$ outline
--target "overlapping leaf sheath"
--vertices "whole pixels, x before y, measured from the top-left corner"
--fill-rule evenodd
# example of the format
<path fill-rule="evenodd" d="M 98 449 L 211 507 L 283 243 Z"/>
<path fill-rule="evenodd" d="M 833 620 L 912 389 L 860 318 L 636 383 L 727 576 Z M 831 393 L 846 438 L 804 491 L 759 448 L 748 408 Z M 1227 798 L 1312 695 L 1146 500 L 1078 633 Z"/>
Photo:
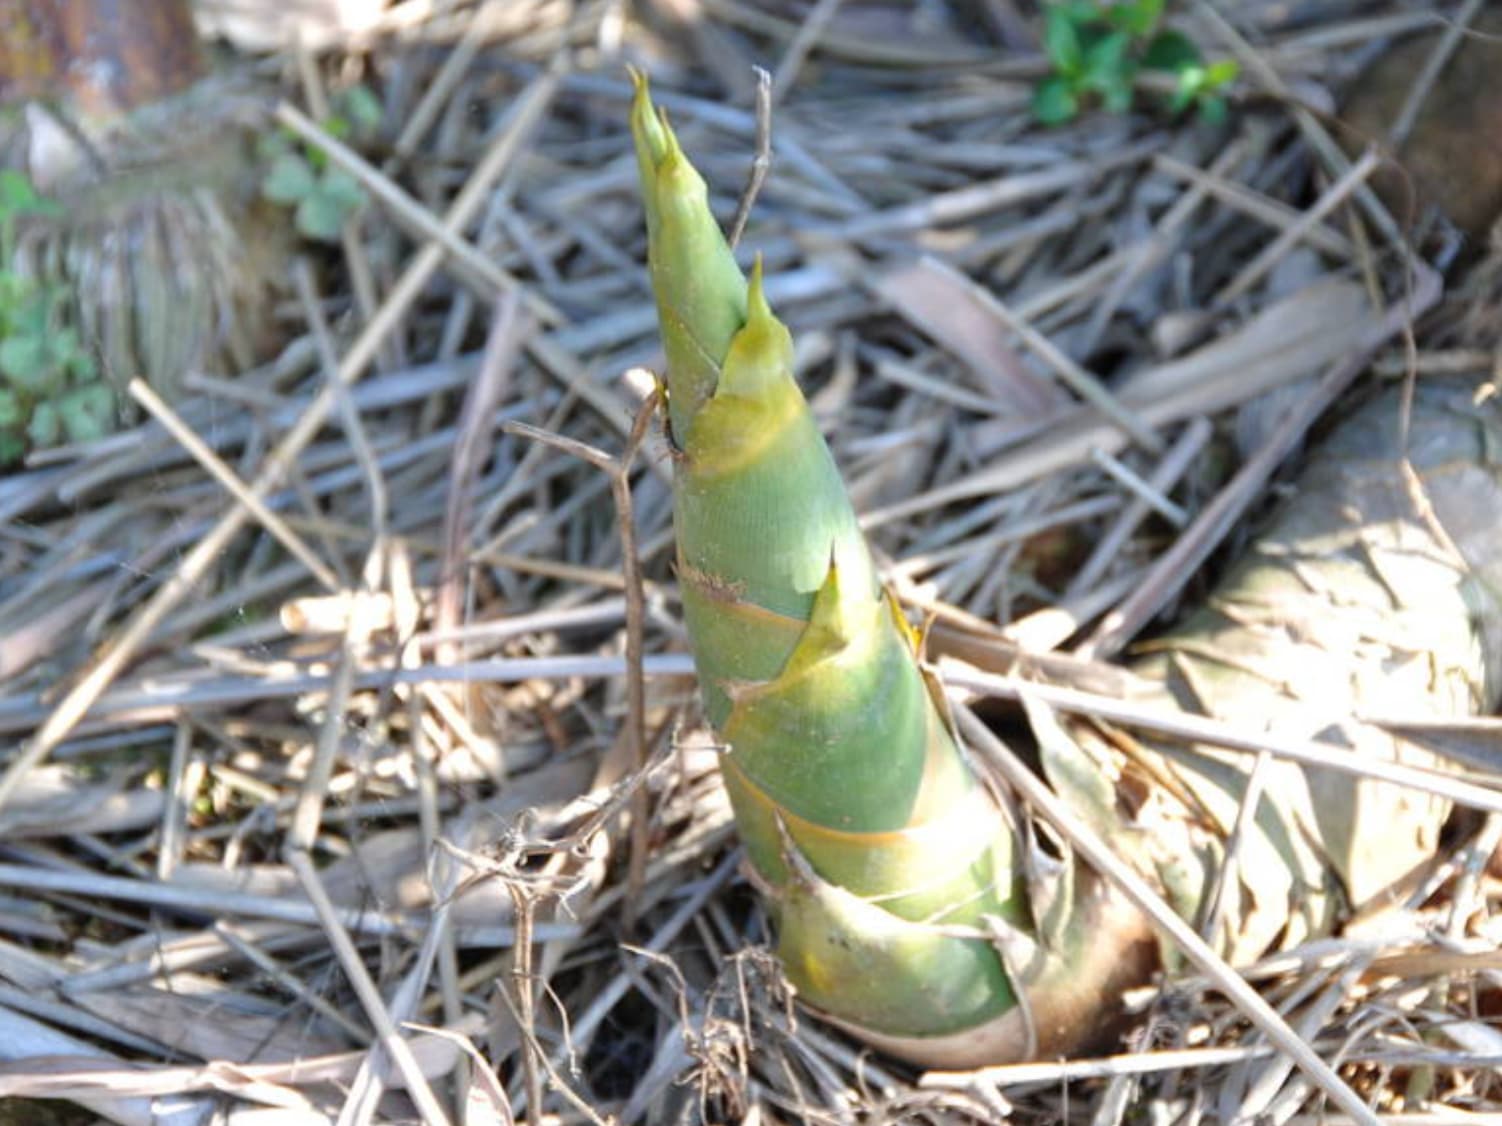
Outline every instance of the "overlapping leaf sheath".
<path fill-rule="evenodd" d="M 649 228 L 649 260 L 667 356 L 668 417 L 674 445 L 678 577 L 710 720 L 727 744 L 723 772 L 751 861 L 772 894 L 784 964 L 805 1000 L 852 1026 L 892 1037 L 940 1038 L 974 1028 L 1012 1009 L 1015 1000 L 1002 959 L 979 929 L 986 917 L 1021 920 L 1012 870 L 1012 835 L 990 795 L 976 783 L 950 735 L 916 663 L 906 627 L 880 585 L 836 467 L 792 374 L 792 341 L 765 301 L 759 267 L 744 278 L 707 206 L 705 187 L 639 82 L 632 120 Z"/>

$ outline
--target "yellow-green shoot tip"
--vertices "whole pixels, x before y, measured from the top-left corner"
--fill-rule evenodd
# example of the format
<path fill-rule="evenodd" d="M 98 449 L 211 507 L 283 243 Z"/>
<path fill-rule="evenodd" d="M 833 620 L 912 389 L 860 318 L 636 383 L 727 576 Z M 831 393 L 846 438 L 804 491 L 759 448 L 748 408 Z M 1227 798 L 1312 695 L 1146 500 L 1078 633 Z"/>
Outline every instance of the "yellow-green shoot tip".
<path fill-rule="evenodd" d="M 653 166 L 662 159 L 669 147 L 665 119 L 653 103 L 646 74 L 634 67 L 628 69 L 635 89 L 630 112 L 631 129 L 643 167 L 643 176 L 647 175 Z"/>
<path fill-rule="evenodd" d="M 765 296 L 764 287 L 763 260 L 759 251 L 755 254 L 749 280 L 748 297 L 748 322 L 762 318 L 775 319 Z"/>

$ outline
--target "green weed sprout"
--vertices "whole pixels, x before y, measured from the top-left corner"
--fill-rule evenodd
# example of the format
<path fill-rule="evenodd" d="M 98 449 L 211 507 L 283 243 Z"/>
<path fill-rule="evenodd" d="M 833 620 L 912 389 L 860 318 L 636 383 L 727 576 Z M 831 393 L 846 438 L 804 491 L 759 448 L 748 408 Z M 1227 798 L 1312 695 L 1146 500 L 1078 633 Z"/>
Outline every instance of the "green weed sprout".
<path fill-rule="evenodd" d="M 1038 85 L 1033 101 L 1034 116 L 1045 125 L 1061 124 L 1074 118 L 1094 100 L 1111 112 L 1126 112 L 1131 108 L 1136 77 L 1142 70 L 1170 74 L 1175 81 L 1168 108 L 1176 114 L 1193 107 L 1207 122 L 1222 120 L 1227 109 L 1222 90 L 1238 75 L 1237 63 L 1230 60 L 1207 62 L 1193 42 L 1179 31 L 1160 28 L 1165 0 L 1125 0 L 1107 5 L 1080 0 L 1063 0 L 1045 7 L 1043 48 L 1052 73 Z"/>
<path fill-rule="evenodd" d="M 95 439 L 113 431 L 118 418 L 115 392 L 99 375 L 94 359 L 83 346 L 75 328 L 68 324 L 69 294 L 66 287 L 43 282 L 14 270 L 18 223 L 27 216 L 46 217 L 58 214 L 57 204 L 39 195 L 28 178 L 15 170 L 0 171 L 0 469 L 21 460 L 30 450 Z"/>
<path fill-rule="evenodd" d="M 268 170 L 261 184 L 262 195 L 270 201 L 293 208 L 294 225 L 302 236 L 316 241 L 337 243 L 345 224 L 366 202 L 365 192 L 351 174 L 332 164 L 323 150 L 312 145 L 298 145 L 289 133 L 270 136 L 263 148 Z M 342 92 L 335 101 L 335 112 L 320 123 L 335 139 L 367 139 L 378 130 L 384 113 L 378 98 L 366 86 L 358 85 Z"/>

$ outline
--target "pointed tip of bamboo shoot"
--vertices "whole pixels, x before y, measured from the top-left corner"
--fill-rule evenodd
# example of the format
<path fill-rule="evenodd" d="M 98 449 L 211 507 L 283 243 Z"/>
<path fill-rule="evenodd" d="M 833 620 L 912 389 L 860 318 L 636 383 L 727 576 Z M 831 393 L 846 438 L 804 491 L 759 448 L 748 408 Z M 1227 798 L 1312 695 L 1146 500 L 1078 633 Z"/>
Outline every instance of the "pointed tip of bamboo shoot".
<path fill-rule="evenodd" d="M 791 334 L 773 313 L 765 293 L 764 277 L 762 256 L 759 251 L 755 256 L 748 284 L 746 321 L 741 332 L 750 332 L 760 346 L 770 348 L 769 355 L 775 358 L 785 372 L 791 375 L 793 350 Z"/>
<path fill-rule="evenodd" d="M 668 408 L 672 431 L 681 444 L 686 443 L 695 419 L 716 388 L 729 345 L 745 322 L 745 280 L 709 206 L 707 185 L 684 152 L 665 114 L 653 104 L 646 75 L 633 71 L 634 95 L 630 117 L 649 240 L 648 263 L 657 300 L 667 362 Z"/>
<path fill-rule="evenodd" d="M 831 544 L 829 565 L 823 582 L 815 593 L 806 630 L 790 658 L 782 676 L 792 682 L 823 662 L 833 659 L 868 660 L 880 640 L 882 601 L 870 597 L 869 587 L 857 582 L 853 587 L 845 578 L 859 574 L 859 563 L 848 567 L 838 561 L 839 545 Z"/>
<path fill-rule="evenodd" d="M 655 165 L 666 151 L 667 147 L 663 121 L 656 106 L 652 103 L 649 80 L 645 72 L 634 66 L 629 66 L 628 71 L 634 90 L 630 114 L 630 126 L 638 148 L 639 156 Z"/>
<path fill-rule="evenodd" d="M 869 617 L 858 620 L 849 597 L 842 588 L 840 566 L 832 543 L 828 570 L 824 582 L 816 593 L 810 616 L 809 629 L 817 631 L 835 647 L 844 648 L 857 633 L 870 626 Z"/>
<path fill-rule="evenodd" d="M 765 296 L 763 262 L 762 254 L 758 250 L 754 258 L 748 285 L 748 323 L 761 318 L 776 321 Z"/>
<path fill-rule="evenodd" d="M 732 340 L 724 365 L 720 386 L 724 394 L 749 399 L 766 399 L 786 396 L 790 388 L 795 388 L 792 379 L 793 344 L 791 334 L 772 312 L 765 295 L 761 260 L 759 254 L 753 265 L 747 293 L 747 313 L 745 321 Z"/>
<path fill-rule="evenodd" d="M 675 212 L 682 216 L 684 229 L 702 239 L 705 219 L 712 225 L 707 205 L 707 186 L 684 152 L 664 110 L 652 101 L 648 77 L 640 70 L 632 66 L 629 70 L 634 89 L 630 121 L 649 219 L 660 213 Z M 689 246 L 686 251 L 709 252 L 719 248 L 708 246 Z"/>

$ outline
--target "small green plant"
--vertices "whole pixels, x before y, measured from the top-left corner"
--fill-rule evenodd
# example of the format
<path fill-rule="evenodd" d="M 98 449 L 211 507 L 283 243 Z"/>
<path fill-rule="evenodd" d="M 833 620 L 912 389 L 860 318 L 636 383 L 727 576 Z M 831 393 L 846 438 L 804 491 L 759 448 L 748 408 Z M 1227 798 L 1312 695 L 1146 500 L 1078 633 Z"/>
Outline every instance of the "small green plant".
<path fill-rule="evenodd" d="M 14 270 L 18 223 L 25 217 L 45 217 L 59 214 L 58 204 L 39 195 L 28 178 L 15 170 L 0 171 L 0 468 L 18 461 L 30 450 L 49 447 L 65 441 L 84 442 L 112 432 L 118 419 L 115 391 L 99 376 L 95 362 L 67 321 L 69 294 L 65 286 L 48 284 Z"/>
<path fill-rule="evenodd" d="M 1111 112 L 1126 112 L 1132 105 L 1135 76 L 1143 70 L 1167 73 L 1175 79 L 1169 107 L 1174 114 L 1194 106 L 1206 121 L 1223 119 L 1227 107 L 1221 91 L 1236 77 L 1239 68 L 1233 60 L 1206 62 L 1196 45 L 1181 32 L 1160 28 L 1165 0 L 1126 0 L 1106 4 L 1077 0 L 1065 0 L 1045 6 L 1043 48 L 1053 73 L 1038 86 L 1033 99 L 1034 116 L 1049 126 L 1070 120 L 1095 99 Z"/>
<path fill-rule="evenodd" d="M 273 202 L 294 208 L 294 226 L 304 237 L 325 242 L 337 242 L 346 222 L 366 201 L 365 192 L 351 174 L 334 165 L 320 147 L 299 144 L 291 133 L 277 133 L 267 138 L 262 148 L 268 169 L 261 186 L 262 195 Z M 358 84 L 338 94 L 335 112 L 321 122 L 323 129 L 336 139 L 366 140 L 378 130 L 384 113 L 379 100 L 367 87 Z"/>

